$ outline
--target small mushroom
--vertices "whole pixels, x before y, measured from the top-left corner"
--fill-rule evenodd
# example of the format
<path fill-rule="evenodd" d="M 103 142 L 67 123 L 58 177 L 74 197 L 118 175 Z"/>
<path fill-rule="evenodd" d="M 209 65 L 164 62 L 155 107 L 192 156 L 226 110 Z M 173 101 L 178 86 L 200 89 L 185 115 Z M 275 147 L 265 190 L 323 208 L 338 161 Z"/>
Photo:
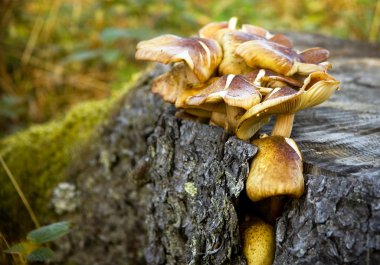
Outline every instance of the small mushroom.
<path fill-rule="evenodd" d="M 186 108 L 190 107 L 194 108 L 198 108 L 210 111 L 217 112 L 226 113 L 229 127 L 228 130 L 234 132 L 237 122 L 244 111 L 250 108 L 261 101 L 261 94 L 256 89 L 254 85 L 249 82 L 241 75 L 231 75 L 233 74 L 220 77 L 216 81 L 202 89 L 197 91 L 186 91 L 182 97 L 186 99 L 183 105 L 176 102 L 176 106 Z"/>
<path fill-rule="evenodd" d="M 261 201 L 270 198 L 265 201 L 269 220 L 273 221 L 278 217 L 282 210 L 283 202 L 282 198 L 285 196 L 289 197 L 298 198 L 303 194 L 304 190 L 303 165 L 302 156 L 297 145 L 293 139 L 280 136 L 271 136 L 253 140 L 252 143 L 258 147 L 258 151 L 251 165 L 249 174 L 246 183 L 246 191 L 249 198 L 255 202 Z"/>
<path fill-rule="evenodd" d="M 138 43 L 137 50 L 135 55 L 136 59 L 154 61 L 163 63 L 186 62 L 189 70 L 194 73 L 194 77 L 190 83 L 194 83 L 203 82 L 209 79 L 213 75 L 219 64 L 222 58 L 222 50 L 217 41 L 211 39 L 201 38 L 183 38 L 173 35 L 168 34 L 154 38 L 150 40 Z M 189 72 L 188 74 L 189 81 L 191 80 Z"/>
<path fill-rule="evenodd" d="M 253 201 L 259 201 L 270 197 L 286 195 L 298 198 L 304 193 L 304 181 L 303 176 L 302 155 L 296 143 L 291 138 L 287 138 L 280 136 L 271 136 L 253 140 L 252 143 L 258 147 L 258 151 L 251 165 L 250 172 L 247 179 L 246 188 L 248 197 Z"/>
<path fill-rule="evenodd" d="M 274 257 L 275 251 L 275 234 L 273 226 L 266 223 L 262 220 L 256 217 L 249 217 L 242 225 L 243 252 L 246 258 L 248 265 L 269 265 L 273 264 Z"/>
<path fill-rule="evenodd" d="M 252 40 L 241 44 L 236 50 L 236 54 L 240 56 L 244 59 L 248 66 L 255 68 L 265 68 L 274 71 L 283 75 L 290 76 L 296 73 L 303 75 L 307 75 L 315 71 L 325 71 L 326 69 L 324 64 L 318 64 L 314 63 L 322 60 L 327 59 L 328 53 L 325 49 L 317 48 L 299 53 L 288 47 L 273 42 L 262 40 Z"/>
<path fill-rule="evenodd" d="M 285 137 L 289 137 L 291 132 L 295 113 L 300 110 L 320 104 L 329 98 L 339 87 L 340 82 L 335 79 L 331 76 L 324 72 L 314 72 L 305 79 L 303 87 L 298 91 L 286 86 L 284 87 L 274 89 L 261 103 L 254 106 L 245 113 L 240 119 L 237 126 L 236 135 L 242 139 L 248 139 L 260 129 L 259 125 L 266 121 L 273 115 L 277 114 L 277 119 L 272 131 L 272 135 L 280 135 Z"/>

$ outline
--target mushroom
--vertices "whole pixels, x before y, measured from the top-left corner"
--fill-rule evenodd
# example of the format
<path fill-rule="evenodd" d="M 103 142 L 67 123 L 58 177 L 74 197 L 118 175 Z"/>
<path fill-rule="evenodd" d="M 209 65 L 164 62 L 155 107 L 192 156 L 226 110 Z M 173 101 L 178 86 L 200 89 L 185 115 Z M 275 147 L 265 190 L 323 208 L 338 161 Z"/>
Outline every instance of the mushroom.
<path fill-rule="evenodd" d="M 248 265 L 269 265 L 273 264 L 274 257 L 275 251 L 275 234 L 273 226 L 266 223 L 262 220 L 256 217 L 249 217 L 242 225 L 243 252 L 246 258 Z"/>
<path fill-rule="evenodd" d="M 339 87 L 340 82 L 335 79 L 331 76 L 324 72 L 314 72 L 305 79 L 303 87 L 298 91 L 287 86 L 274 89 L 261 103 L 254 106 L 245 113 L 240 119 L 237 126 L 236 135 L 242 139 L 248 139 L 258 131 L 264 122 L 269 120 L 270 116 L 277 114 L 277 119 L 272 131 L 272 135 L 280 135 L 285 137 L 289 137 L 291 132 L 294 116 L 297 111 L 320 104 L 329 98 Z"/>
<path fill-rule="evenodd" d="M 257 104 L 261 101 L 261 94 L 256 90 L 255 86 L 246 80 L 243 76 L 230 74 L 221 77 L 212 83 L 199 90 L 191 90 L 185 91 L 181 97 L 183 100 L 175 102 L 177 107 L 192 108 L 196 108 L 216 112 L 226 113 L 228 125 L 227 130 L 234 132 L 237 122 L 242 113 L 246 110 Z"/>
<path fill-rule="evenodd" d="M 251 41 L 245 42 L 238 46 L 235 53 L 244 59 L 248 66 L 255 68 L 265 68 L 274 71 L 283 75 L 290 76 L 296 73 L 303 75 L 307 75 L 315 71 L 326 71 L 326 65 L 318 63 L 326 60 L 328 56 L 328 51 L 321 48 L 316 48 L 298 53 L 293 49 L 277 43 L 263 40 L 253 40 Z"/>
<path fill-rule="evenodd" d="M 298 198 L 303 195 L 304 189 L 303 166 L 302 155 L 295 141 L 290 138 L 279 136 L 270 136 L 253 140 L 252 143 L 258 147 L 258 151 L 251 165 L 249 174 L 246 183 L 246 191 L 249 198 L 255 202 L 270 198 L 269 201 L 266 201 L 269 216 L 269 220 L 272 221 L 280 214 L 282 206 L 282 197 L 286 196 Z"/>
<path fill-rule="evenodd" d="M 136 59 L 155 61 L 163 63 L 184 62 L 188 65 L 188 77 L 189 83 L 197 83 L 206 81 L 213 75 L 219 64 L 222 58 L 222 50 L 217 41 L 211 39 L 201 38 L 183 38 L 173 35 L 168 34 L 166 35 L 160 36 L 147 41 L 140 42 L 137 46 L 137 50 L 135 55 Z"/>

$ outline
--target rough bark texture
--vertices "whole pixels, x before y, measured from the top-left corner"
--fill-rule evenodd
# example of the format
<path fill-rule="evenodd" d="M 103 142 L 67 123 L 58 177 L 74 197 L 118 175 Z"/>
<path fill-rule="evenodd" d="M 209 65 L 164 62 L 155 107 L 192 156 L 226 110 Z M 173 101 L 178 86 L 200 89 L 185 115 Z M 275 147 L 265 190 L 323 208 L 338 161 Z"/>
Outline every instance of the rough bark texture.
<path fill-rule="evenodd" d="M 145 253 L 148 264 L 246 264 L 241 252 L 239 236 L 238 221 L 235 202 L 243 188 L 249 166 L 247 162 L 257 152 L 255 147 L 236 138 L 226 135 L 222 129 L 192 122 L 178 120 L 171 114 L 164 114 L 159 121 L 155 132 L 150 139 L 149 154 L 151 158 L 150 175 L 153 185 L 152 190 L 154 195 L 150 204 L 146 224 L 148 228 L 148 247 Z"/>
<path fill-rule="evenodd" d="M 246 264 L 242 255 L 238 224 L 239 207 L 238 199 L 244 189 L 244 180 L 247 174 L 249 162 L 256 152 L 255 147 L 224 133 L 222 129 L 175 118 L 173 107 L 164 103 L 148 91 L 153 77 L 164 70 L 158 67 L 141 80 L 115 111 L 114 115 L 103 129 L 98 142 L 83 152 L 78 165 L 74 166 L 71 175 L 76 185 L 81 206 L 71 217 L 76 221 L 75 230 L 70 235 L 70 241 L 60 245 L 61 261 L 72 264 Z M 300 199 L 289 202 L 276 227 L 277 246 L 275 264 L 380 264 L 380 158 L 380 57 L 380 48 L 366 44 L 342 41 L 320 36 L 291 34 L 299 47 L 320 46 L 329 48 L 333 56 L 334 75 L 343 82 L 342 89 L 328 102 L 316 108 L 300 112 L 296 117 L 293 136 L 304 154 L 306 183 L 305 195 Z"/>

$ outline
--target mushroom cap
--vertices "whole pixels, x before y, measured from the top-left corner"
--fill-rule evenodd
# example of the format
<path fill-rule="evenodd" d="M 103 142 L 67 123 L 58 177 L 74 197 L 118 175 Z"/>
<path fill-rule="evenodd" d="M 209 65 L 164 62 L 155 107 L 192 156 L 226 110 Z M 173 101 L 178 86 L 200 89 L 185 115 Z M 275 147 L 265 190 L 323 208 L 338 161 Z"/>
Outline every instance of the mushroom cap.
<path fill-rule="evenodd" d="M 234 107 L 238 107 L 244 109 L 250 109 L 253 105 L 258 104 L 261 100 L 261 94 L 257 91 L 255 86 L 240 75 L 230 75 L 226 75 L 219 78 L 216 81 L 202 89 L 195 92 L 189 92 L 194 95 L 190 95 L 185 101 L 185 104 L 190 107 L 198 106 L 200 108 L 204 108 L 204 104 L 214 104 L 219 103 L 223 101 L 230 106 Z M 208 111 L 210 109 L 207 107 Z M 183 94 L 186 95 L 186 92 Z"/>
<path fill-rule="evenodd" d="M 213 39 L 219 42 L 224 33 L 229 32 L 236 30 L 237 22 L 237 17 L 231 17 L 229 21 L 227 23 L 226 21 L 220 22 L 215 22 L 209 23 L 200 29 L 198 33 L 201 38 L 206 38 Z"/>
<path fill-rule="evenodd" d="M 235 53 L 244 59 L 248 66 L 255 68 L 265 68 L 274 71 L 283 75 L 289 76 L 298 73 L 305 75 L 309 74 L 315 71 L 322 71 L 326 69 L 324 67 L 313 63 L 303 62 L 303 57 L 301 52 L 301 56 L 293 49 L 277 43 L 263 40 L 253 40 L 241 44 L 236 49 Z M 311 58 L 317 60 L 312 56 L 308 56 L 307 52 L 304 58 Z"/>
<path fill-rule="evenodd" d="M 199 38 L 183 38 L 173 35 L 168 34 L 166 35 L 160 36 L 147 41 L 140 42 L 137 46 L 137 50 L 135 55 L 136 59 L 155 61 L 163 63 L 171 63 L 184 61 L 193 72 L 199 81 L 203 82 L 210 78 L 218 66 L 223 56 L 221 48 L 217 41 L 211 39 Z"/>
<path fill-rule="evenodd" d="M 278 44 L 280 44 L 286 47 L 291 48 L 293 47 L 293 43 L 292 42 L 289 38 L 282 34 L 275 34 L 274 36 L 269 39 L 269 40 Z"/>
<path fill-rule="evenodd" d="M 300 91 L 304 93 L 302 93 L 301 101 L 296 111 L 312 107 L 318 105 L 322 103 L 332 96 L 333 93 L 340 88 L 340 82 L 325 72 L 313 72 L 304 80 L 304 84 Z"/>
<path fill-rule="evenodd" d="M 303 62 L 311 63 L 314 64 L 318 64 L 326 61 L 329 57 L 329 51 L 325 49 L 317 47 L 312 47 L 314 48 L 310 48 L 303 51 L 299 54 Z"/>
<path fill-rule="evenodd" d="M 292 139 L 279 136 L 272 136 L 254 140 L 251 142 L 258 147 L 258 151 L 251 165 L 250 172 L 246 184 L 246 191 L 249 198 L 253 201 L 258 201 L 275 196 L 284 196 L 284 195 L 298 198 L 303 194 L 304 190 L 303 165 L 301 153 L 296 143 Z"/>
<path fill-rule="evenodd" d="M 248 265 L 269 265 L 273 264 L 273 262 L 275 251 L 275 234 L 273 226 L 270 225 L 258 218 L 252 217 L 242 225 L 244 230 L 242 231 L 243 237 L 243 252 L 246 258 Z"/>
<path fill-rule="evenodd" d="M 228 29 L 229 25 L 229 23 L 225 21 L 221 22 L 212 22 L 207 24 L 198 31 L 199 35 L 201 38 L 205 38 L 217 40 L 219 39 L 219 35 L 221 30 Z"/>
<path fill-rule="evenodd" d="M 234 30 L 235 31 L 230 31 L 223 34 L 220 38 L 220 43 L 222 46 L 224 54 L 223 53 L 223 58 L 219 66 L 219 72 L 221 75 L 232 74 L 244 74 L 252 71 L 253 69 L 247 65 L 243 59 L 235 54 L 235 51 L 238 46 L 243 43 L 252 40 L 263 39 L 260 36 L 247 33 L 242 31 Z"/>
<path fill-rule="evenodd" d="M 236 131 L 236 135 L 241 139 L 248 139 L 254 135 L 258 131 L 265 120 L 268 120 L 271 115 L 280 114 L 289 114 L 294 113 L 303 109 L 312 107 L 322 103 L 325 101 L 339 88 L 340 82 L 335 79 L 331 76 L 324 72 L 312 72 L 304 81 L 303 87 L 298 91 L 286 86 L 286 87 L 277 88 L 267 95 L 261 103 L 254 106 L 245 113 L 239 120 Z"/>
<path fill-rule="evenodd" d="M 241 28 L 242 31 L 251 34 L 259 36 L 263 38 L 268 39 L 274 36 L 267 30 L 261 27 L 255 25 L 247 24 L 243 24 Z"/>
<path fill-rule="evenodd" d="M 254 135 L 262 126 L 269 122 L 270 116 L 280 113 L 288 113 L 293 111 L 294 107 L 298 105 L 300 101 L 300 97 L 301 93 L 289 87 L 284 87 L 280 88 L 276 88 L 269 94 L 266 97 L 262 102 L 254 106 L 245 113 L 240 119 L 237 126 L 236 133 L 237 137 L 241 139 L 248 139 Z"/>

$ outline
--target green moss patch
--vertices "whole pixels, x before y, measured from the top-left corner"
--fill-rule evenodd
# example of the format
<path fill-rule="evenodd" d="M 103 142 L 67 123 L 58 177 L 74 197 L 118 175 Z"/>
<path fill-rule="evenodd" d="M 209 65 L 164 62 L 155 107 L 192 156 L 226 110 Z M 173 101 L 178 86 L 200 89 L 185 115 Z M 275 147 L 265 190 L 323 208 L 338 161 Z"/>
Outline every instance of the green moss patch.
<path fill-rule="evenodd" d="M 61 119 L 42 125 L 35 125 L 24 131 L 0 140 L 0 153 L 19 184 L 41 224 L 48 223 L 54 214 L 49 205 L 52 189 L 60 182 L 65 180 L 68 167 L 84 145 L 96 135 L 96 129 L 107 117 L 112 105 L 118 97 L 106 100 L 83 103 L 74 107 Z M 33 229 L 33 223 L 3 168 L 0 168 L 0 231 L 12 239 L 25 235 L 27 231 Z"/>

